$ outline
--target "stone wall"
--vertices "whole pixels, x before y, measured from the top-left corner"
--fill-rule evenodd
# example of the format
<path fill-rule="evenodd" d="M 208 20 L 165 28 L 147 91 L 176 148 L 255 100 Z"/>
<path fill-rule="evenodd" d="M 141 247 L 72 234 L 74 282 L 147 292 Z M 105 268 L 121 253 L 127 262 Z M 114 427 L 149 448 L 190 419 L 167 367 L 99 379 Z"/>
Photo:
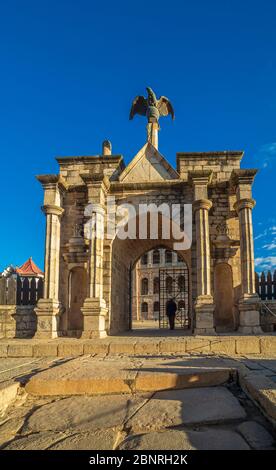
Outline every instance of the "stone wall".
<path fill-rule="evenodd" d="M 36 317 L 34 310 L 34 306 L 20 306 L 11 305 L 7 306 L 0 306 L 0 339 L 21 338 L 30 338 L 34 336 L 36 329 L 37 324 Z"/>

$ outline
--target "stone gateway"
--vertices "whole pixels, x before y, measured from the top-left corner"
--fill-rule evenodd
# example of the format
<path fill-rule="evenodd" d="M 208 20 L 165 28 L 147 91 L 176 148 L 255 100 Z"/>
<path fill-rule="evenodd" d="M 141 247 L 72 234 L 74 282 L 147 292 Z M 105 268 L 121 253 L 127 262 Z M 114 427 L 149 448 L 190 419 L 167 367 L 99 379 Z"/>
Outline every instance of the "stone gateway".
<path fill-rule="evenodd" d="M 238 331 L 242 334 L 260 334 L 259 296 L 255 292 L 255 285 L 252 212 L 255 202 L 252 198 L 252 187 L 257 169 L 240 169 L 243 151 L 192 152 L 177 152 L 175 169 L 158 150 L 159 117 L 174 112 L 168 98 L 162 97 L 162 104 L 156 114 L 152 108 L 148 111 L 146 98 L 141 114 L 147 115 L 147 141 L 126 167 L 122 155 L 113 154 L 110 141 L 104 141 L 101 155 L 58 157 L 59 173 L 55 175 L 41 175 L 37 177 L 44 190 L 44 204 L 42 208 L 46 218 L 45 269 L 44 295 L 35 308 L 37 319 L 36 338 L 53 338 L 59 336 L 69 336 L 87 338 L 102 338 L 109 334 L 116 334 L 130 329 L 131 291 L 131 270 L 145 252 L 159 248 L 174 250 L 175 240 L 173 236 L 163 237 L 163 222 L 159 223 L 158 236 L 153 237 L 147 231 L 144 237 L 123 237 L 117 232 L 110 236 L 101 236 L 109 231 L 111 214 L 108 204 L 113 199 L 113 222 L 117 224 L 119 217 L 118 207 L 127 205 L 137 208 L 143 205 L 155 204 L 158 208 L 165 203 L 171 208 L 175 205 L 183 206 L 188 204 L 192 205 L 192 240 L 190 246 L 177 251 L 187 267 L 189 276 L 188 291 L 191 327 L 194 334 L 211 334 Z M 133 218 L 139 227 L 145 225 L 148 214 L 143 215 L 138 211 Z M 87 223 L 91 227 L 92 236 L 87 235 Z M 161 102 L 154 96 L 153 107 Z"/>

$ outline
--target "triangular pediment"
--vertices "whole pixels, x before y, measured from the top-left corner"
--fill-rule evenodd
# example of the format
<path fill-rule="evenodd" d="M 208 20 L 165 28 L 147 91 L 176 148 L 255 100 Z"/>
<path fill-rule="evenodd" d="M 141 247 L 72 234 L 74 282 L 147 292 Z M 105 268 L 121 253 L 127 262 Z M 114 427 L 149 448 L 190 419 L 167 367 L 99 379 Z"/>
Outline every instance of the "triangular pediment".
<path fill-rule="evenodd" d="M 161 154 L 151 143 L 147 142 L 127 166 L 120 176 L 119 180 L 122 182 L 134 183 L 147 182 L 158 182 L 168 180 L 178 179 L 179 175 L 177 172 Z"/>

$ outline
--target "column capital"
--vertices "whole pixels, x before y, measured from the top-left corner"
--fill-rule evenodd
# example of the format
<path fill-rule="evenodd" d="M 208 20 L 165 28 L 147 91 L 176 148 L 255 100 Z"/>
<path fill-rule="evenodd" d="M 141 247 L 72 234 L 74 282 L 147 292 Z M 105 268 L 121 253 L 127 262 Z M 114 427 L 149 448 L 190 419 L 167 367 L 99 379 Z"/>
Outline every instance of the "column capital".
<path fill-rule="evenodd" d="M 211 201 L 207 199 L 199 199 L 193 202 L 193 211 L 195 212 L 200 209 L 203 209 L 209 211 L 212 206 L 212 201 Z"/>
<path fill-rule="evenodd" d="M 96 203 L 92 201 L 90 201 L 89 204 L 89 213 L 94 213 L 99 214 L 104 216 L 106 212 L 105 206 L 104 205 L 100 203 Z"/>
<path fill-rule="evenodd" d="M 206 186 L 210 183 L 212 179 L 213 171 L 211 170 L 191 170 L 189 171 L 188 172 L 188 182 L 194 186 L 197 185 L 206 185 Z"/>
<path fill-rule="evenodd" d="M 243 198 L 245 199 L 240 199 L 235 202 L 234 207 L 234 208 L 238 214 L 241 211 L 239 210 L 245 209 L 247 208 L 252 210 L 255 206 L 256 205 L 256 201 L 254 199 L 250 198 Z"/>
<path fill-rule="evenodd" d="M 54 189 L 58 188 L 61 192 L 63 192 L 67 190 L 68 186 L 66 182 L 62 176 L 58 174 L 49 174 L 47 175 L 37 175 L 36 178 L 41 184 L 42 185 L 44 190 Z"/>
<path fill-rule="evenodd" d="M 232 171 L 231 176 L 231 183 L 233 187 L 236 187 L 240 185 L 252 185 L 254 181 L 256 175 L 258 171 L 257 169 L 237 169 Z"/>
<path fill-rule="evenodd" d="M 45 205 L 41 208 L 45 215 L 46 215 L 50 214 L 60 216 L 63 214 L 64 210 L 62 207 L 54 205 Z"/>
<path fill-rule="evenodd" d="M 97 186 L 101 186 L 107 191 L 109 190 L 110 184 L 109 178 L 102 172 L 97 172 L 99 173 L 84 173 L 80 174 L 80 176 L 84 182 L 88 187 L 90 186 L 94 187 Z"/>

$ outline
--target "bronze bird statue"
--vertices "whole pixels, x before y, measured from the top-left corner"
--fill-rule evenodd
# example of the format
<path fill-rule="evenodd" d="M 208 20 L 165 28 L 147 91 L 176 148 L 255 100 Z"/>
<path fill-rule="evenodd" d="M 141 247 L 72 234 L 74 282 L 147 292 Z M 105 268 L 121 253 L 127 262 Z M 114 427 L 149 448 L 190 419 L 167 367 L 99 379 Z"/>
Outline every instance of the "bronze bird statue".
<path fill-rule="evenodd" d="M 149 123 L 157 122 L 161 116 L 166 116 L 171 113 L 172 119 L 174 119 L 174 110 L 171 103 L 167 97 L 161 96 L 158 100 L 155 94 L 151 88 L 148 87 L 146 88 L 148 96 L 146 99 L 144 96 L 138 96 L 133 100 L 131 109 L 129 119 L 133 119 L 135 114 L 139 114 L 147 117 Z"/>

